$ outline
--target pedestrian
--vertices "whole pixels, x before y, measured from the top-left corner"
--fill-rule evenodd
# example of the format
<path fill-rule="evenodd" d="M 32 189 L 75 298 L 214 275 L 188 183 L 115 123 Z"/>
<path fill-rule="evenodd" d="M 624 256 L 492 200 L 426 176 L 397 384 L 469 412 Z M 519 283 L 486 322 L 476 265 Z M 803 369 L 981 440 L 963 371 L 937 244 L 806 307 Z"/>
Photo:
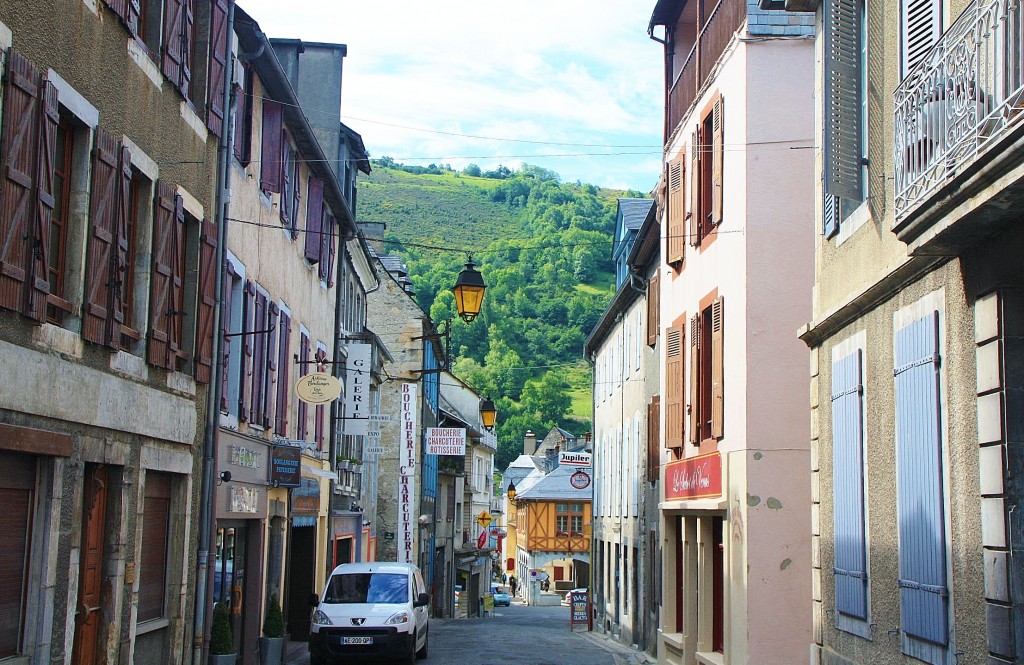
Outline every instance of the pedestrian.
<path fill-rule="evenodd" d="M 502 573 L 502 584 L 506 584 L 508 583 L 507 574 Z"/>
<path fill-rule="evenodd" d="M 517 590 L 518 584 L 517 580 L 514 575 L 509 577 L 509 583 L 513 596 L 515 596 Z"/>

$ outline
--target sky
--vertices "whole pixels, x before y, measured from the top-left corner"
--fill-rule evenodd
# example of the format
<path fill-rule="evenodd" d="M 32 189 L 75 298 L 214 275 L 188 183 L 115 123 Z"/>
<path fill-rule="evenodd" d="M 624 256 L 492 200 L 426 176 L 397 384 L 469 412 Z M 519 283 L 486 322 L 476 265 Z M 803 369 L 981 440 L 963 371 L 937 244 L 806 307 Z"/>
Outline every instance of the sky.
<path fill-rule="evenodd" d="M 387 156 L 408 165 L 448 164 L 458 171 L 473 163 L 485 171 L 503 165 L 515 170 L 525 163 L 558 172 L 561 180 L 650 193 L 660 175 L 663 110 L 662 46 L 648 37 L 647 26 L 656 0 L 524 0 L 500 3 L 477 0 L 358 0 L 237 0 L 268 36 L 348 45 L 343 68 L 341 121 L 360 134 L 372 159 Z"/>

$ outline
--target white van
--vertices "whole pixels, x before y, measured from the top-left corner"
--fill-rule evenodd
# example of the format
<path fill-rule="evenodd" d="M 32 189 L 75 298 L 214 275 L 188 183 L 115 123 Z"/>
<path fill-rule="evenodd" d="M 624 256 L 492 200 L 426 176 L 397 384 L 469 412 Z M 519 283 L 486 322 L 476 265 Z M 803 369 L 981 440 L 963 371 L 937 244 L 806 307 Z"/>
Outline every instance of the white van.
<path fill-rule="evenodd" d="M 383 658 L 409 663 L 427 657 L 429 597 L 419 569 L 411 564 L 387 562 L 341 564 L 333 570 L 321 597 L 316 599 L 309 644 L 311 665 L 324 665 L 351 658 L 364 658 L 378 662 Z"/>

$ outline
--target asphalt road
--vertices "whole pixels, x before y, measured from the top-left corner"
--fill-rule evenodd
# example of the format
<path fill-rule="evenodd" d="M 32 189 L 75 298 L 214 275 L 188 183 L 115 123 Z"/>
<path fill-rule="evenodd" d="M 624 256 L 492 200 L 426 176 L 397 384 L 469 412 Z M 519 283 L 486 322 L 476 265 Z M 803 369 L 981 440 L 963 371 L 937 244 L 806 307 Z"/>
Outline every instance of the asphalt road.
<path fill-rule="evenodd" d="M 551 607 L 531 607 L 516 602 L 510 607 L 497 607 L 491 616 L 483 618 L 431 620 L 428 654 L 428 658 L 417 662 L 427 665 L 619 665 L 634 662 L 631 651 L 585 631 L 585 627 L 577 626 L 571 634 L 568 625 L 569 609 L 566 605 Z M 305 665 L 309 663 L 308 653 L 302 653 L 288 659 L 288 665 Z"/>

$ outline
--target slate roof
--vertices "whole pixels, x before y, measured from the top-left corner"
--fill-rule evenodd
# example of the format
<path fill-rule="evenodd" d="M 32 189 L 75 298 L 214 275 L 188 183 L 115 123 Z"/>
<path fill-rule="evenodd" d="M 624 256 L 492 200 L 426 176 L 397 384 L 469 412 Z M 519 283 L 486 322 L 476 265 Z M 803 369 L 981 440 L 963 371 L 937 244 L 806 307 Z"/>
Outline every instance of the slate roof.
<path fill-rule="evenodd" d="M 646 218 L 649 211 L 655 202 L 653 199 L 623 198 L 617 199 L 622 218 L 624 227 L 629 230 L 636 230 L 640 228 Z"/>
<path fill-rule="evenodd" d="M 546 500 L 591 501 L 593 494 L 593 481 L 587 488 L 579 490 L 570 485 L 570 476 L 576 471 L 575 467 L 560 466 L 529 487 L 521 491 L 517 490 L 517 499 Z M 591 475 L 593 471 L 588 471 Z"/>

